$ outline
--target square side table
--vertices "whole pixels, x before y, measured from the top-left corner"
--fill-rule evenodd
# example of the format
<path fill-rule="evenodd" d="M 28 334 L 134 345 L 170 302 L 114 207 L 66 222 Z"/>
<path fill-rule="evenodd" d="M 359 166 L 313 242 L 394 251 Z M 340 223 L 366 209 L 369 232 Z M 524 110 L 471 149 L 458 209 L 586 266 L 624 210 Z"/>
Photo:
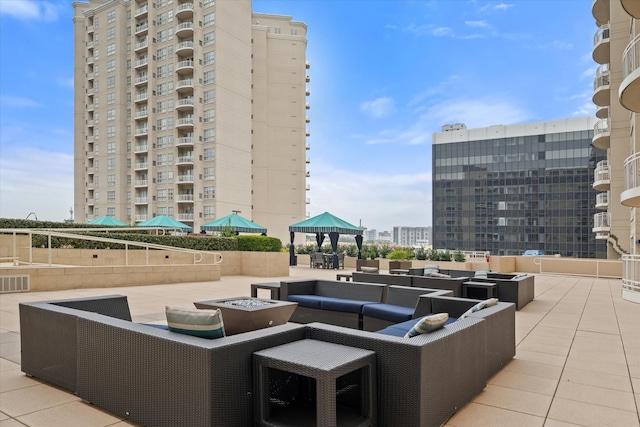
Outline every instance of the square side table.
<path fill-rule="evenodd" d="M 371 426 L 376 424 L 375 404 L 376 400 L 376 356 L 374 351 L 314 340 L 306 339 L 263 350 L 253 353 L 256 426 L 313 425 L 330 427 L 341 426 Z M 316 388 L 309 391 L 310 401 L 315 397 L 315 412 L 307 408 L 301 410 L 297 405 L 303 398 L 304 384 L 309 384 L 308 388 Z M 349 402 L 358 401 L 356 407 L 348 407 L 341 402 L 342 396 L 352 394 Z M 282 385 L 290 386 L 288 391 L 282 391 Z M 273 401 L 278 407 L 272 410 Z M 355 399 L 352 398 L 354 393 L 358 393 Z"/>

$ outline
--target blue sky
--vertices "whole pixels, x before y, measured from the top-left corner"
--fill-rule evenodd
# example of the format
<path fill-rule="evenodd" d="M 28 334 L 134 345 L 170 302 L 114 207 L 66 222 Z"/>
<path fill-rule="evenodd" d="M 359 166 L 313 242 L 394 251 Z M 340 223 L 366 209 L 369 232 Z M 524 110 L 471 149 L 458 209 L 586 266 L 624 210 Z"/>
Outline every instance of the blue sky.
<path fill-rule="evenodd" d="M 457 0 L 439 1 L 363 0 L 253 0 L 254 12 L 288 15 L 308 25 L 307 57 L 311 64 L 309 144 L 310 202 L 307 209 L 312 216 L 328 211 L 352 223 L 380 230 L 391 230 L 394 225 L 415 226 L 431 225 L 431 135 L 444 124 L 463 122 L 470 128 L 593 115 L 595 111 L 591 98 L 596 65 L 591 59 L 592 39 L 596 29 L 591 12 L 591 0 L 519 0 L 505 1 Z M 73 14 L 71 1 L 0 0 L 0 217 L 24 218 L 33 211 L 39 219 L 64 220 L 73 204 Z"/>

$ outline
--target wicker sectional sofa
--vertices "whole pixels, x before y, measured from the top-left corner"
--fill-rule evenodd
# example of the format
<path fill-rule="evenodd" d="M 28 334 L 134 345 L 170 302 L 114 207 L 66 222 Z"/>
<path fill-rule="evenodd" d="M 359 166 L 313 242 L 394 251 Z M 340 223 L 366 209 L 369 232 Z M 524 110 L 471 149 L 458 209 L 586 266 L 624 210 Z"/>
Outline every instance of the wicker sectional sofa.
<path fill-rule="evenodd" d="M 515 340 L 512 328 L 515 318 L 512 304 L 501 303 L 427 334 L 408 339 L 322 323 L 288 324 L 212 340 L 195 337 L 132 322 L 126 297 L 119 295 L 66 300 L 20 303 L 22 372 L 77 393 L 79 397 L 116 415 L 142 425 L 157 426 L 254 426 L 255 401 L 253 353 L 262 350 L 305 339 L 317 340 L 370 350 L 376 353 L 376 373 L 377 395 L 375 421 L 372 425 L 439 426 L 481 391 L 492 374 L 513 355 Z M 420 296 L 416 311 L 448 310 L 453 317 L 473 301 L 428 294 Z"/>

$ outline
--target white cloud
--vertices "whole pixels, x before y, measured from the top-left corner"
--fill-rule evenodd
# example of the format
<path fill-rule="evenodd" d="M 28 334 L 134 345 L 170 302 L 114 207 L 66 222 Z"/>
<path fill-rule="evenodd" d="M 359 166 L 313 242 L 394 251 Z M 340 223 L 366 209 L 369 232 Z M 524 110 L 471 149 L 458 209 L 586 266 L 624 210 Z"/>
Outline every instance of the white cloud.
<path fill-rule="evenodd" d="M 380 118 L 388 116 L 394 113 L 396 109 L 394 100 L 388 97 L 382 97 L 374 100 L 365 102 L 360 105 L 361 111 L 370 116 L 374 118 Z"/>
<path fill-rule="evenodd" d="M 481 21 L 465 21 L 465 25 L 472 27 L 488 28 L 492 26 L 485 21 L 483 20 Z"/>
<path fill-rule="evenodd" d="M 53 21 L 57 20 L 60 11 L 62 7 L 67 7 L 67 4 L 63 2 L 55 3 L 45 1 L 27 0 L 0 0 L 0 15 L 6 15 L 23 20 L 32 20 Z"/>
<path fill-rule="evenodd" d="M 314 216 L 327 211 L 355 225 L 360 225 L 360 220 L 364 227 L 390 231 L 394 225 L 421 226 L 431 225 L 431 173 L 402 173 L 391 175 L 355 170 L 340 170 L 329 164 L 320 164 L 314 162 L 314 171 L 309 181 L 312 190 L 311 195 L 310 214 Z M 425 164 L 425 170 L 429 167 Z"/>
<path fill-rule="evenodd" d="M 438 37 L 445 36 L 450 36 L 454 34 L 454 32 L 451 28 L 447 27 L 437 27 L 433 29 L 432 34 L 435 36 L 440 36 Z"/>
<path fill-rule="evenodd" d="M 0 103 L 1 105 L 13 108 L 27 108 L 42 107 L 42 104 L 36 101 L 29 98 L 22 97 L 6 96 L 0 96 Z"/>
<path fill-rule="evenodd" d="M 501 124 L 503 125 L 526 122 L 531 119 L 530 113 L 525 109 L 505 99 L 497 98 L 485 98 L 483 99 L 455 99 L 445 100 L 432 106 L 422 115 L 421 120 L 428 121 L 439 130 L 442 125 L 456 123 L 465 123 L 468 128 L 484 127 Z"/>
<path fill-rule="evenodd" d="M 11 218 L 26 218 L 30 212 L 34 212 L 38 219 L 60 221 L 69 218 L 69 210 L 73 205 L 73 156 L 65 153 L 53 152 L 32 148 L 14 148 L 3 145 L 0 163 L 0 217 Z"/>
<path fill-rule="evenodd" d="M 516 6 L 513 4 L 509 4 L 501 3 L 497 5 L 494 8 L 498 10 L 507 10 L 510 8 Z"/>

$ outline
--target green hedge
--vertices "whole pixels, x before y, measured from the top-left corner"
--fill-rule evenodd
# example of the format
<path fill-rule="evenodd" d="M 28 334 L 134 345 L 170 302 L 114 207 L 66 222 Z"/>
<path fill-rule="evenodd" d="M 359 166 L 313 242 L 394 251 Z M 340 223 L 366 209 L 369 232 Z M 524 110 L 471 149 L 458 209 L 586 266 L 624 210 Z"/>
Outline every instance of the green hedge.
<path fill-rule="evenodd" d="M 174 236 L 149 234 L 149 230 L 143 229 L 139 231 L 119 231 L 119 227 L 110 227 L 108 232 L 82 232 L 83 235 L 147 243 L 205 251 L 246 251 L 279 252 L 283 249 L 280 239 L 266 236 L 253 236 L 243 235 L 232 237 L 220 237 L 205 235 Z M 30 228 L 34 229 L 49 228 L 65 228 L 64 232 L 73 232 L 72 228 L 104 228 L 104 226 L 90 226 L 86 224 L 78 224 L 42 221 L 6 219 L 0 218 L 0 228 Z M 112 243 L 51 236 L 51 247 L 56 248 L 99 249 L 124 249 L 125 245 Z M 48 236 L 40 235 L 33 235 L 32 247 L 48 247 Z M 131 245 L 130 249 L 141 249 L 143 248 Z"/>

